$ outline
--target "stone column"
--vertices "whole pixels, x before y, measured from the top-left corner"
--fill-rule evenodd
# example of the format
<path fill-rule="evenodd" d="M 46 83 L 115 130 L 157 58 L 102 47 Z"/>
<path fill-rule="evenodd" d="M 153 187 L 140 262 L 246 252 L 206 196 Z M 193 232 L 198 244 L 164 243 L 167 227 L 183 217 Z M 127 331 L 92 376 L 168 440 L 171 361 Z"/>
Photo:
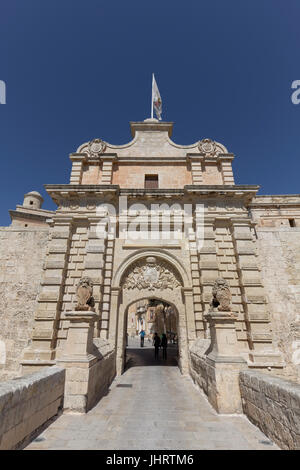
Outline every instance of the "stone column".
<path fill-rule="evenodd" d="M 97 319 L 97 314 L 92 311 L 74 311 L 65 313 L 66 317 L 70 322 L 67 339 L 64 352 L 61 358 L 57 361 L 58 365 L 66 369 L 65 395 L 64 398 L 64 409 L 83 413 L 88 411 L 88 403 L 89 393 L 92 393 L 92 385 L 91 367 L 100 359 L 94 354 L 96 349 L 93 344 L 94 323 Z"/>
<path fill-rule="evenodd" d="M 208 388 L 208 399 L 215 409 L 220 413 L 228 414 L 229 413 L 242 413 L 242 406 L 239 385 L 239 372 L 246 367 L 246 361 L 239 355 L 239 351 L 235 327 L 235 322 L 237 315 L 232 312 L 218 311 L 212 311 L 205 315 L 205 317 L 209 324 L 211 337 L 211 344 L 206 357 Z"/>

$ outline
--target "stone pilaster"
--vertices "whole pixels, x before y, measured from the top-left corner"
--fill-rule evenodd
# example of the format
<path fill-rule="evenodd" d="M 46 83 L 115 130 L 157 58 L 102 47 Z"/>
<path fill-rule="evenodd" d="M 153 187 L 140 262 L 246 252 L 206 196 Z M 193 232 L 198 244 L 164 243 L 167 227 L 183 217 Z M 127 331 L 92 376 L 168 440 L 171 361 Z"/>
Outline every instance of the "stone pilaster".
<path fill-rule="evenodd" d="M 107 185 L 112 184 L 113 166 L 115 160 L 116 162 L 116 154 L 105 154 L 101 157 L 102 165 L 102 173 L 101 184 L 103 184 Z"/>
<path fill-rule="evenodd" d="M 113 344 L 116 344 L 117 340 L 118 316 L 118 309 L 121 291 L 121 287 L 112 287 L 111 290 L 111 314 L 109 326 L 109 340 L 111 340 Z"/>
<path fill-rule="evenodd" d="M 198 155 L 188 154 L 188 159 L 190 162 L 191 166 L 192 180 L 192 184 L 195 185 L 199 185 L 203 184 L 203 168 L 204 156 Z"/>
<path fill-rule="evenodd" d="M 72 234 L 72 218 L 65 217 L 61 218 L 57 217 L 50 233 L 50 239 L 48 245 L 48 251 L 44 265 L 44 271 L 39 294 L 38 305 L 35 315 L 34 329 L 32 335 L 32 341 L 29 347 L 24 350 L 22 361 L 21 361 L 23 373 L 31 372 L 43 366 L 48 366 L 55 363 L 57 339 L 57 333 L 62 305 L 62 301 L 64 290 L 64 284 L 68 262 L 70 246 L 70 241 Z"/>
<path fill-rule="evenodd" d="M 243 306 L 239 274 L 236 261 L 234 245 L 231 234 L 231 220 L 230 216 L 223 215 L 225 216 L 217 216 L 215 221 L 216 231 L 216 244 L 219 269 L 219 276 L 224 279 L 229 283 L 232 296 L 232 308 L 234 312 L 238 314 L 236 321 L 236 327 L 238 339 L 240 342 L 240 348 L 248 350 L 247 335 L 247 329 L 245 321 L 244 304 Z"/>
<path fill-rule="evenodd" d="M 104 272 L 104 281 L 103 296 L 101 318 L 101 337 L 108 338 L 109 334 L 109 324 L 110 320 L 109 316 L 111 309 L 111 295 L 112 273 L 113 259 L 115 238 L 114 234 L 108 234 L 107 246 L 106 251 L 105 257 Z"/>
<path fill-rule="evenodd" d="M 199 320 L 201 323 L 202 317 L 202 307 L 200 297 L 200 280 L 199 265 L 197 247 L 197 238 L 194 233 L 190 233 L 188 237 L 189 247 L 190 261 L 192 281 L 192 288 L 187 290 L 186 288 L 184 291 L 184 295 L 186 303 L 186 310 L 187 316 L 192 313 L 193 318 L 187 318 L 189 335 L 189 339 L 195 339 L 197 335 L 195 331 L 199 328 Z M 191 335 L 189 328 L 191 328 Z"/>
<path fill-rule="evenodd" d="M 93 342 L 94 323 L 97 318 L 97 313 L 90 311 L 75 311 L 73 312 L 67 312 L 66 316 L 70 322 L 67 339 L 65 344 L 63 356 L 57 361 L 60 366 L 66 369 L 66 375 L 64 401 L 64 409 L 84 413 L 88 410 L 88 401 L 90 389 L 91 375 L 92 368 L 99 359 L 94 355 L 95 349 Z"/>
<path fill-rule="evenodd" d="M 232 161 L 234 157 L 232 156 L 219 155 L 218 160 L 219 164 L 220 164 L 223 181 L 224 186 L 225 185 L 234 185 L 234 178 L 232 168 Z"/>
<path fill-rule="evenodd" d="M 81 184 L 82 179 L 83 167 L 84 162 L 87 160 L 87 156 L 84 152 L 84 154 L 72 154 L 71 153 L 70 158 L 72 162 L 72 168 L 70 178 L 70 184 Z"/>
<path fill-rule="evenodd" d="M 188 340 L 191 341 L 195 340 L 196 336 L 195 325 L 195 319 L 193 311 L 193 292 L 191 288 L 182 288 L 186 313 L 186 322 L 187 326 Z"/>
<path fill-rule="evenodd" d="M 242 405 L 239 384 L 239 372 L 247 366 L 246 361 L 240 356 L 235 327 L 236 316 L 231 312 L 212 311 L 204 316 L 209 323 L 211 335 L 211 344 L 206 356 L 206 360 L 209 384 L 208 389 L 208 398 L 210 402 L 219 413 L 231 414 L 232 413 L 242 413 Z"/>
<path fill-rule="evenodd" d="M 201 296 L 202 312 L 208 311 L 212 295 L 211 290 L 215 280 L 219 274 L 219 267 L 217 257 L 214 224 L 215 218 L 205 216 L 204 221 L 204 227 L 203 236 L 204 238 L 202 247 L 199 246 L 199 257 L 200 279 L 201 293 L 199 289 L 199 293 Z M 199 327 L 203 334 L 196 334 L 201 337 L 207 337 L 208 334 L 206 321 L 202 316 L 202 321 L 201 325 L 197 320 L 197 331 Z"/>
<path fill-rule="evenodd" d="M 107 226 L 106 221 L 98 220 L 94 220 L 90 221 L 90 224 L 88 236 L 88 241 L 86 249 L 86 255 L 84 265 L 84 275 L 92 279 L 93 285 L 93 295 L 95 302 L 95 311 L 101 313 L 101 307 L 103 299 L 104 266 L 105 253 L 106 249 L 106 242 L 104 234 Z M 101 328 L 101 319 L 97 324 L 97 330 L 94 335 L 99 337 Z"/>
<path fill-rule="evenodd" d="M 254 363 L 258 363 L 258 367 L 275 366 L 282 367 L 282 360 L 280 354 L 273 349 L 270 319 L 264 287 L 262 283 L 260 269 L 258 265 L 255 245 L 251 229 L 251 221 L 247 219 L 236 220 L 232 219 L 232 235 L 239 276 L 246 323 L 248 340 L 250 351 L 250 360 Z"/>

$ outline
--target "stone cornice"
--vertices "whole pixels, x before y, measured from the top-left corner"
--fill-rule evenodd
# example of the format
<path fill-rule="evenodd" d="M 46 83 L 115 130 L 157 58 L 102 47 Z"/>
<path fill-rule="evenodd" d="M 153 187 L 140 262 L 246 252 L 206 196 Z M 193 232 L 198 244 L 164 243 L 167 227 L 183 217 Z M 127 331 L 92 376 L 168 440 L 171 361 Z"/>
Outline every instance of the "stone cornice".
<path fill-rule="evenodd" d="M 52 193 L 62 193 L 62 192 L 66 194 L 75 193 L 78 195 L 78 193 L 88 193 L 107 192 L 114 193 L 118 192 L 120 188 L 119 185 L 106 185 L 96 184 L 98 185 L 86 184 L 47 184 L 43 186 L 49 194 Z"/>
<path fill-rule="evenodd" d="M 251 203 L 250 208 L 253 209 L 258 208 L 256 209 L 263 208 L 271 208 L 290 207 L 300 207 L 300 194 L 295 194 L 287 195 L 262 195 L 256 196 L 254 200 Z"/>
<path fill-rule="evenodd" d="M 185 185 L 184 188 L 185 192 L 201 194 L 211 194 L 216 193 L 221 195 L 228 194 L 242 195 L 243 194 L 251 194 L 254 196 L 257 192 L 260 186 L 254 185 Z"/>
<path fill-rule="evenodd" d="M 12 220 L 17 218 L 26 219 L 38 220 L 46 222 L 46 220 L 53 216 L 55 213 L 55 211 L 47 211 L 48 213 L 44 215 L 42 214 L 35 214 L 27 212 L 18 211 L 12 210 L 9 211 L 9 212 L 11 219 Z"/>
<path fill-rule="evenodd" d="M 29 214 L 45 216 L 46 217 L 51 216 L 56 212 L 54 211 L 48 210 L 40 208 L 38 209 L 33 208 L 21 205 L 17 205 L 16 207 L 16 211 L 19 212 L 25 213 L 25 212 Z"/>
<path fill-rule="evenodd" d="M 70 199 L 75 197 L 100 196 L 98 197 L 110 196 L 114 196 L 119 194 L 119 185 L 79 185 L 75 184 L 71 185 L 65 184 L 52 184 L 44 186 L 46 190 L 55 203 L 59 205 L 59 201 L 63 198 Z"/>
<path fill-rule="evenodd" d="M 214 156 L 210 156 L 203 153 L 187 153 L 187 157 L 188 161 L 202 161 L 213 162 L 232 161 L 234 158 L 234 154 L 230 153 L 224 154 L 219 153 Z"/>
<path fill-rule="evenodd" d="M 109 195 L 112 196 L 122 196 L 144 197 L 148 198 L 154 197 L 165 198 L 167 199 L 176 197 L 181 197 L 185 195 L 191 196 L 196 195 L 196 196 L 231 197 L 241 197 L 246 198 L 248 204 L 252 200 L 259 188 L 258 186 L 254 185 L 186 185 L 182 188 L 177 189 L 169 188 L 150 189 L 138 188 L 122 188 L 118 185 L 93 185 L 87 184 L 83 185 L 54 184 L 50 185 L 45 185 L 45 189 L 55 202 L 59 197 L 70 198 L 76 197 L 101 196 Z"/>
<path fill-rule="evenodd" d="M 136 132 L 139 131 L 145 132 L 150 131 L 168 132 L 169 137 L 171 137 L 173 129 L 173 122 L 162 122 L 155 119 L 150 119 L 145 121 L 139 122 L 130 122 L 130 125 L 132 137 L 135 137 Z"/>
<path fill-rule="evenodd" d="M 87 161 L 87 154 L 85 153 L 71 153 L 69 156 L 70 160 L 73 162 L 83 162 Z"/>
<path fill-rule="evenodd" d="M 140 163 L 144 163 L 148 164 L 152 162 L 159 163 L 161 162 L 166 163 L 166 162 L 173 163 L 175 162 L 180 163 L 186 163 L 186 157 L 170 156 L 161 156 L 157 157 L 153 156 L 149 157 L 150 156 L 140 156 L 142 157 L 136 156 L 131 157 L 129 156 L 119 156 L 117 160 L 121 163 L 132 163 L 136 162 Z"/>

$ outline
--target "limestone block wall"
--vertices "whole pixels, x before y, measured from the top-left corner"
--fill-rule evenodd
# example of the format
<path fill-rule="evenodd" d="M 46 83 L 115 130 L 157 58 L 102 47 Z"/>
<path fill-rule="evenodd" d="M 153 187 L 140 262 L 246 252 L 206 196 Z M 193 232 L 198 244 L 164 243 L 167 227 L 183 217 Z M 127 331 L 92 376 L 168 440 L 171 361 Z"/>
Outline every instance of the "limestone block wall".
<path fill-rule="evenodd" d="M 63 358 L 58 364 L 66 369 L 65 393 L 64 400 L 64 412 L 86 412 L 96 405 L 99 400 L 105 395 L 114 378 L 116 373 L 115 354 L 115 345 L 104 339 L 100 338 L 94 338 L 93 343 L 92 355 L 85 360 L 80 360 L 76 362 L 76 358 L 66 360 Z"/>
<path fill-rule="evenodd" d="M 37 227 L 25 228 L 4 228 L 0 229 L 0 381 L 9 379 L 21 373 L 19 363 L 23 349 L 27 346 L 31 338 L 38 293 L 40 288 L 41 275 L 46 249 L 49 229 Z"/>
<path fill-rule="evenodd" d="M 299 379 L 300 375 L 300 228 L 294 227 L 275 228 L 257 227 L 256 231 L 259 259 L 262 275 L 263 282 L 266 290 L 272 322 L 273 340 L 283 354 L 287 366 L 285 370 L 285 373 Z"/>
<path fill-rule="evenodd" d="M 210 339 L 203 339 L 199 338 L 190 346 L 190 374 L 193 380 L 201 389 L 208 397 L 209 393 L 209 389 L 214 388 L 213 384 L 214 380 L 213 370 L 208 367 L 205 356 L 206 351 L 208 350 L 211 342 Z"/>
<path fill-rule="evenodd" d="M 183 188 L 185 185 L 192 184 L 192 176 L 190 170 L 185 162 L 178 163 L 176 162 L 164 163 L 156 162 L 146 163 L 144 162 L 139 164 L 125 163 L 120 163 L 114 167 L 113 178 L 112 183 L 116 185 L 120 185 L 121 188 L 144 188 L 145 175 L 154 174 L 158 174 L 158 188 Z"/>
<path fill-rule="evenodd" d="M 6 450 L 22 448 L 35 436 L 37 431 L 54 416 L 55 416 L 62 407 L 63 402 L 65 375 L 65 370 L 57 367 L 42 368 L 42 370 L 17 379 L 5 382 L 0 384 L 0 412 L 1 416 L 0 425 L 0 450 Z"/>
<path fill-rule="evenodd" d="M 115 354 L 115 345 L 101 338 L 94 338 L 94 344 L 100 353 L 100 357 L 97 363 L 91 368 L 89 377 L 87 401 L 87 408 L 88 410 L 95 406 L 100 399 L 105 395 L 114 378 L 116 373 Z"/>
<path fill-rule="evenodd" d="M 244 412 L 250 420 L 263 431 L 266 435 L 283 449 L 300 450 L 300 385 L 283 379 L 255 371 L 244 371 L 240 373 L 240 387 L 242 398 Z"/>

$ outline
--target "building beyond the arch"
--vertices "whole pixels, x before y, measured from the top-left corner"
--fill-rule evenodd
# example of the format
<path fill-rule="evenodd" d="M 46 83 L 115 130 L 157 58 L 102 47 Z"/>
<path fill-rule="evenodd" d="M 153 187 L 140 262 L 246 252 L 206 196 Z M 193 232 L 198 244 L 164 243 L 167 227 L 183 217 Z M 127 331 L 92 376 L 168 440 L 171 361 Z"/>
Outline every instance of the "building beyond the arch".
<path fill-rule="evenodd" d="M 144 298 L 158 297 L 163 290 L 166 301 L 181 302 L 180 320 L 187 352 L 182 355 L 186 370 L 190 368 L 189 351 L 195 341 L 210 337 L 204 315 L 210 308 L 212 284 L 219 276 L 229 281 L 232 297 L 232 310 L 237 313 L 236 331 L 240 353 L 249 367 L 295 377 L 299 376 L 300 350 L 300 195 L 257 196 L 259 187 L 252 185 L 235 185 L 232 167 L 233 155 L 222 145 L 210 139 L 203 139 L 187 146 L 176 144 L 171 140 L 173 123 L 148 119 L 142 122 L 130 122 L 132 139 L 128 144 L 116 146 L 97 138 L 80 146 L 70 157 L 72 164 L 70 183 L 46 184 L 46 190 L 58 207 L 55 212 L 41 209 L 42 197 L 34 191 L 25 195 L 24 204 L 10 212 L 12 225 L 0 229 L 1 290 L 0 303 L 0 338 L 1 342 L 0 379 L 11 377 L 30 372 L 57 363 L 63 356 L 69 325 L 66 313 L 73 310 L 76 302 L 76 287 L 80 278 L 86 276 L 92 279 L 96 312 L 99 316 L 95 324 L 94 336 L 107 340 L 116 348 L 122 332 L 118 331 L 120 309 L 126 308 L 124 299 L 134 300 L 135 291 L 143 292 Z M 139 235 L 154 224 L 159 233 L 165 220 L 170 222 L 170 236 L 142 238 L 123 237 L 126 224 L 136 224 Z M 130 277 L 126 288 L 114 281 L 119 268 L 127 263 Z M 179 226 L 190 207 L 191 230 L 184 232 Z M 110 222 L 115 222 L 116 233 L 105 234 Z M 176 278 L 179 268 L 185 275 L 184 281 Z M 203 225 L 203 244 L 198 244 L 197 233 L 202 233 Z M 106 211 L 112 206 L 116 208 L 115 215 Z M 162 257 L 168 257 L 169 266 Z"/>

